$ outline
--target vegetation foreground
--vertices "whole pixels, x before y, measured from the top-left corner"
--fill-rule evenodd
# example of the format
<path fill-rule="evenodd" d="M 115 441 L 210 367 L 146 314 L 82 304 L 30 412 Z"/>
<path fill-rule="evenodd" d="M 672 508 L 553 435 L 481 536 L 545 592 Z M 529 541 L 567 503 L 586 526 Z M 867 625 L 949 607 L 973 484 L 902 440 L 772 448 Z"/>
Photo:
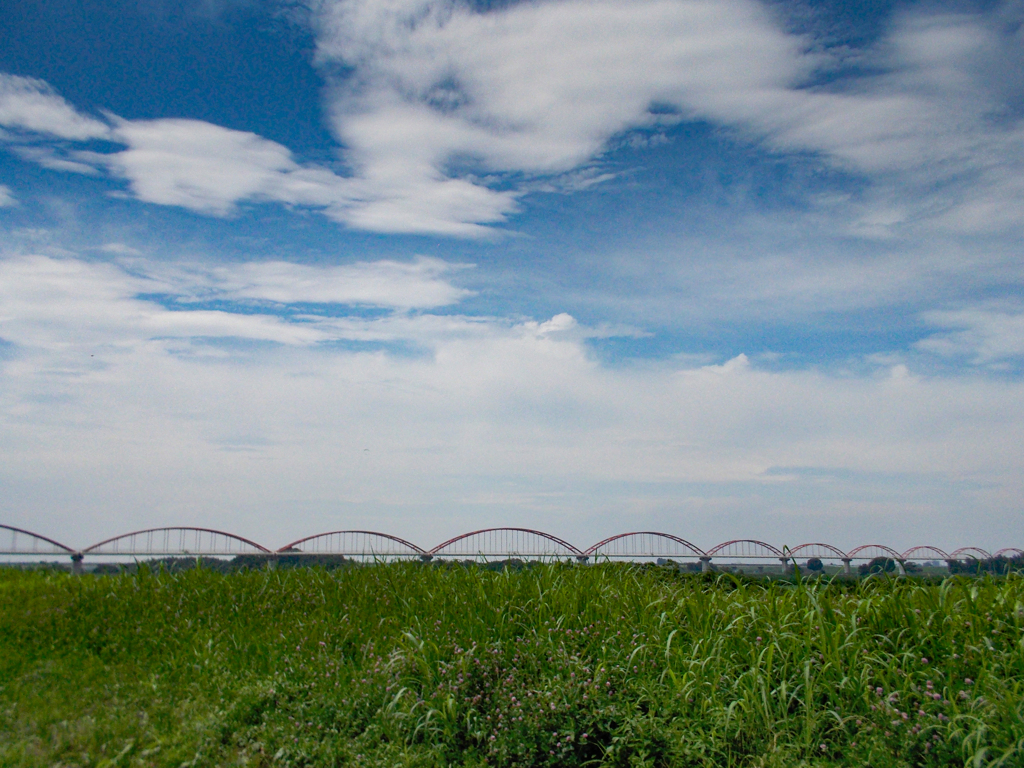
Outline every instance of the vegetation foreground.
<path fill-rule="evenodd" d="M 7 766 L 584 766 L 1024 766 L 1024 578 L 952 578 L 932 584 L 878 576 L 859 582 L 745 580 L 729 575 L 683 575 L 655 567 L 552 565 L 505 571 L 418 564 L 217 574 L 201 568 L 174 574 L 147 571 L 104 577 L 0 570 L 0 764 Z"/>

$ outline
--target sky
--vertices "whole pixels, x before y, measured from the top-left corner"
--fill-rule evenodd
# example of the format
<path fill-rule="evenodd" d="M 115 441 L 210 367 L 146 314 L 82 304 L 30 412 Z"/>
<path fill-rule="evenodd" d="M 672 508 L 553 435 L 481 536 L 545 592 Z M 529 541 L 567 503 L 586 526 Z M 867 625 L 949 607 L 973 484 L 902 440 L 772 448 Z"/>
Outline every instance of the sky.
<path fill-rule="evenodd" d="M 171 525 L 217 527 L 274 547 L 321 531 L 369 528 L 429 547 L 471 528 L 537 527 L 583 548 L 613 533 L 662 530 L 708 548 L 730 538 L 758 538 L 778 546 L 805 543 L 1022 547 L 1024 535 L 1024 3 L 772 0 L 16 0 L 0 4 L 0 386 L 0 520 L 81 547 L 132 529 Z"/>

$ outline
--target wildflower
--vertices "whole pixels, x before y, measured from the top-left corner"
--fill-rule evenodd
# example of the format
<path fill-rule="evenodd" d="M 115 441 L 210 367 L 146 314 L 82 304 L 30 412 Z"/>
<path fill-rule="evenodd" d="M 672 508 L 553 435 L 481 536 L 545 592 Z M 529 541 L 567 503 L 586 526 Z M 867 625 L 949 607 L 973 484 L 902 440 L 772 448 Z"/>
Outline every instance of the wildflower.
<path fill-rule="evenodd" d="M 965 678 L 965 684 L 969 686 L 972 685 L 974 681 L 970 678 Z"/>

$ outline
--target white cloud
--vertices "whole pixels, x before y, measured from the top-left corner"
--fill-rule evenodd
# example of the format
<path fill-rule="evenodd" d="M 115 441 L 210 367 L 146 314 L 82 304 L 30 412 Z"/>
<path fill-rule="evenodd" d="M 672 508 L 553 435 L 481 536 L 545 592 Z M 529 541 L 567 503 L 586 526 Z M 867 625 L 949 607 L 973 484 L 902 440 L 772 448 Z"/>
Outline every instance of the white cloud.
<path fill-rule="evenodd" d="M 98 171 L 93 165 L 85 163 L 60 155 L 51 147 L 27 146 L 13 146 L 13 151 L 23 159 L 34 162 L 47 169 L 89 175 L 98 175 Z"/>
<path fill-rule="evenodd" d="M 444 278 L 456 267 L 437 259 L 421 257 L 410 263 L 383 260 L 338 266 L 306 266 L 283 262 L 251 262 L 204 267 L 196 265 L 177 272 L 174 277 L 178 285 L 178 291 L 204 300 L 261 300 L 285 304 L 302 303 L 333 303 L 401 308 L 431 308 L 454 304 L 471 293 L 456 287 Z"/>
<path fill-rule="evenodd" d="M 439 307 L 456 303 L 471 292 L 455 287 L 444 278 L 454 267 L 437 259 L 420 258 L 409 264 L 385 260 L 341 266 L 315 267 L 276 262 L 212 266 L 155 264 L 132 258 L 130 272 L 114 264 L 37 256 L 0 261 L 0 316 L 8 342 L 51 349 L 78 344 L 112 344 L 130 347 L 159 339 L 234 338 L 302 345 L 341 340 L 388 341 L 416 336 L 417 320 L 399 316 L 369 321 L 358 318 L 295 316 L 289 320 L 270 313 L 235 312 L 187 309 L 194 301 L 299 303 L 361 305 L 405 310 Z M 428 332 L 436 333 L 448 322 L 450 333 L 460 333 L 459 326 L 474 327 L 473 321 L 439 319 L 439 323 L 427 321 Z M 166 296 L 179 305 L 174 310 L 137 297 L 142 294 Z"/>
<path fill-rule="evenodd" d="M 291 175 L 301 170 L 287 148 L 251 133 L 235 131 L 197 120 L 167 119 L 151 121 L 121 121 L 116 126 L 115 137 L 129 149 L 106 156 L 95 156 L 95 161 L 105 161 L 118 173 L 128 179 L 136 196 L 142 200 L 167 205 L 175 205 L 203 212 L 224 215 L 232 211 L 236 201 L 263 197 L 280 199 L 283 193 L 294 192 L 289 182 Z M 322 197 L 326 191 L 323 185 L 316 185 L 315 190 Z"/>
<path fill-rule="evenodd" d="M 658 122 L 648 111 L 653 102 L 684 103 L 689 116 L 700 116 L 689 104 L 711 100 L 727 111 L 739 108 L 738 100 L 762 101 L 809 73 L 813 61 L 800 56 L 801 41 L 778 31 L 758 4 L 740 1 L 683 3 L 669 1 L 528 3 L 482 14 L 447 2 L 384 3 L 371 0 L 322 4 L 318 56 L 322 62 L 342 61 L 355 71 L 336 87 L 331 105 L 335 128 L 358 175 L 387 188 L 414 187 L 420 196 L 446 182 L 449 163 L 463 158 L 485 170 L 550 174 L 573 170 L 599 153 L 614 133 Z M 487 207 L 481 196 L 478 220 L 489 221 L 510 209 Z M 404 217 L 409 200 L 391 206 L 390 217 Z"/>
<path fill-rule="evenodd" d="M 484 13 L 447 0 L 329 0 L 320 4 L 319 59 L 324 63 L 342 62 L 355 70 L 336 85 L 332 102 L 335 129 L 359 174 L 378 183 L 417 180 L 425 190 L 442 181 L 452 161 L 476 163 L 483 170 L 542 174 L 568 171 L 599 155 L 618 132 L 655 125 L 662 118 L 648 111 L 653 104 L 673 105 L 679 112 L 668 119 L 704 119 L 735 127 L 778 151 L 817 152 L 831 164 L 875 176 L 927 200 L 912 215 L 942 216 L 947 226 L 960 230 L 1019 225 L 1024 147 L 1019 129 L 990 120 L 995 97 L 979 78 L 979 60 L 990 63 L 1000 35 L 980 16 L 907 15 L 878 49 L 864 54 L 864 62 L 883 74 L 843 79 L 823 87 L 806 86 L 817 71 L 835 65 L 825 56 L 808 52 L 810 41 L 783 32 L 763 7 L 748 0 L 720 2 L 662 0 L 523 3 Z M 945 197 L 925 194 L 938 183 L 948 185 Z M 865 227 L 879 229 L 879 217 L 871 211 Z M 883 231 L 905 220 L 889 216 L 881 225 Z"/>
<path fill-rule="evenodd" d="M 126 145 L 127 149 L 115 153 L 76 152 L 70 161 L 38 148 L 19 148 L 20 154 L 50 168 L 95 173 L 93 166 L 106 168 L 128 181 L 136 198 L 158 204 L 179 206 L 211 215 L 230 215 L 240 201 L 275 202 L 321 209 L 329 217 L 362 229 L 386 232 L 423 232 L 472 237 L 490 234 L 481 224 L 500 221 L 515 208 L 513 193 L 493 191 L 461 179 L 434 178 L 428 181 L 399 175 L 389 178 L 342 177 L 327 168 L 297 164 L 288 148 L 248 132 L 237 131 L 196 120 L 166 119 L 147 121 L 116 121 L 110 140 Z"/>
<path fill-rule="evenodd" d="M 975 364 L 998 366 L 1012 360 L 1024 357 L 1024 312 L 990 307 L 976 307 L 950 311 L 932 311 L 924 314 L 923 319 L 930 324 L 947 330 L 925 338 L 915 345 L 918 349 L 948 357 L 967 357 Z"/>
<path fill-rule="evenodd" d="M 81 115 L 44 81 L 0 73 L 0 126 L 45 134 L 66 139 L 79 140 L 108 138 L 109 128 L 103 122 Z"/>
<path fill-rule="evenodd" d="M 160 338 L 224 337 L 277 342 L 285 344 L 311 344 L 329 339 L 328 334 L 302 323 L 287 323 L 274 316 L 213 311 L 169 311 L 152 302 L 134 298 L 139 293 L 164 293 L 175 288 L 166 282 L 129 274 L 113 264 L 32 257 L 0 261 L 0 319 L 4 324 L 3 337 L 19 345 L 55 350 L 104 345 L 128 348 Z"/>
<path fill-rule="evenodd" d="M 5 185 L 0 185 L 0 208 L 16 206 L 18 204 L 17 199 L 9 187 Z"/>

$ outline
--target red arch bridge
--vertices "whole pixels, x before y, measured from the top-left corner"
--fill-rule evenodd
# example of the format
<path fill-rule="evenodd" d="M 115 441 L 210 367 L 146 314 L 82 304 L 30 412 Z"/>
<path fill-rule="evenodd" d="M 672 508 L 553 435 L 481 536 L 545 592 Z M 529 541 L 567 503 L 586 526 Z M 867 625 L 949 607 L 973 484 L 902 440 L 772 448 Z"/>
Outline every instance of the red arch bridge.
<path fill-rule="evenodd" d="M 193 527 L 167 527 L 139 530 L 114 536 L 80 549 L 35 532 L 0 524 L 0 555 L 8 559 L 43 559 L 54 556 L 68 556 L 79 569 L 84 559 L 97 560 L 179 557 L 222 558 L 249 555 L 271 561 L 282 558 L 342 557 L 358 561 L 423 560 L 575 560 L 581 562 L 618 561 L 654 561 L 710 570 L 714 566 L 783 570 L 798 562 L 816 559 L 851 573 L 852 565 L 881 558 L 892 561 L 902 573 L 909 562 L 947 565 L 952 562 L 1024 557 L 1024 550 L 1009 547 L 992 552 L 976 547 L 964 547 L 948 552 L 933 546 L 919 545 L 902 552 L 881 544 L 864 544 L 846 552 L 830 544 L 815 542 L 780 548 L 760 540 L 740 539 L 727 541 L 705 550 L 690 541 L 665 532 L 637 531 L 614 535 L 583 549 L 544 531 L 513 527 L 488 528 L 464 533 L 427 549 L 392 534 L 362 530 L 338 530 L 307 536 L 273 550 L 241 536 L 216 529 Z"/>

